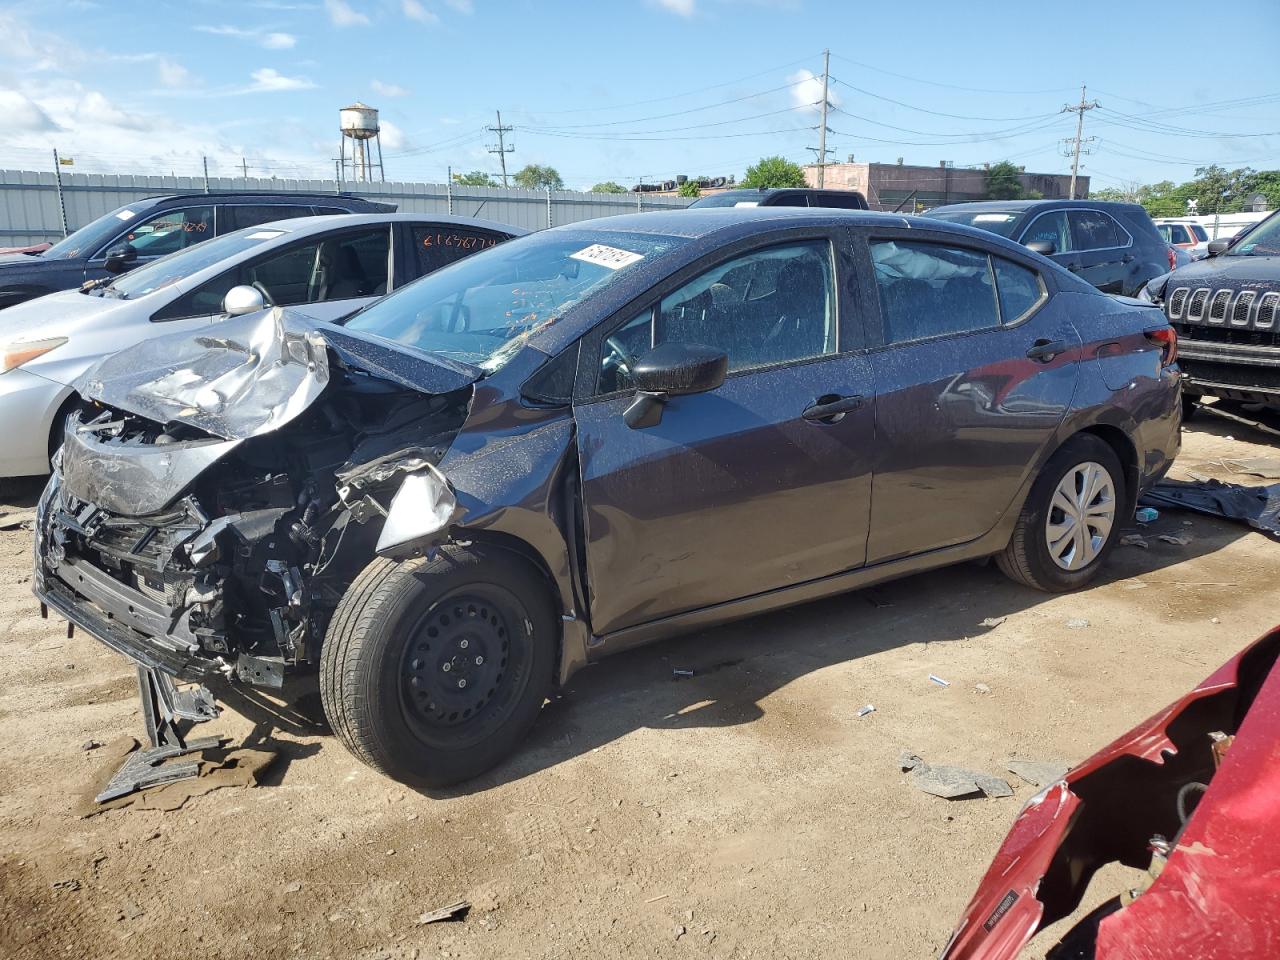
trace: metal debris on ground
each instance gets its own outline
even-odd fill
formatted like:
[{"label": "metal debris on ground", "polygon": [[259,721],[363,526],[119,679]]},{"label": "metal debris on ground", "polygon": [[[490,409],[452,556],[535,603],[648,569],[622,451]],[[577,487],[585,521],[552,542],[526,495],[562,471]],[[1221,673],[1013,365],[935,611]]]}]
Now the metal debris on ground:
[{"label": "metal debris on ground", "polygon": [[416,925],[424,925],[444,921],[463,920],[472,905],[467,900],[460,900],[435,910],[424,912],[417,918]]},{"label": "metal debris on ground", "polygon": [[928,794],[946,799],[958,799],[981,796],[997,798],[1013,796],[1013,789],[1006,780],[985,772],[950,766],[931,766],[917,755],[904,751],[899,758],[899,764],[902,769],[911,771],[910,781],[918,789]]},{"label": "metal debris on ground", "polygon": [[696,673],[691,669],[673,669],[673,675],[679,677],[693,677]]},{"label": "metal debris on ground", "polygon": [[1140,534],[1133,533],[1122,536],[1119,543],[1124,546],[1134,546],[1143,549],[1149,549],[1149,542]]},{"label": "metal debris on ground", "polygon": [[1222,463],[1231,473],[1250,475],[1268,479],[1280,479],[1280,459],[1263,457],[1255,458],[1223,458]]},{"label": "metal debris on ground", "polygon": [[980,622],[979,626],[991,628],[995,628],[1002,624],[1007,620],[1007,616],[1000,616],[998,617],[989,617]]},{"label": "metal debris on ground", "polygon": [[30,529],[35,519],[35,510],[25,510],[20,512],[0,514],[0,530]]},{"label": "metal debris on ground", "polygon": [[1160,541],[1177,545],[1185,546],[1192,542],[1192,538],[1186,535],[1162,534],[1158,538]]},{"label": "metal debris on ground", "polygon": [[1071,618],[1066,623],[1066,627],[1073,629],[1082,629],[1090,626],[1090,620],[1083,618]]},{"label": "metal debris on ground", "polygon": [[932,673],[928,675],[928,680],[938,685],[945,687],[949,687],[952,683]]},{"label": "metal debris on ground", "polygon": [[1255,528],[1280,539],[1280,483],[1252,486],[1227,483],[1209,478],[1197,483],[1167,480],[1159,482],[1143,496],[1143,502],[1151,502],[1167,507],[1192,511],[1207,515],[1242,521]]},{"label": "metal debris on ground", "polygon": [[1135,513],[1135,518],[1138,523],[1143,524],[1147,524],[1153,522],[1159,518],[1159,511],[1151,507],[1141,507]]},{"label": "metal debris on ground", "polygon": [[1069,764],[1055,761],[1038,761],[1011,759],[1006,764],[1007,769],[1026,782],[1034,786],[1043,787],[1061,780],[1069,770]]},{"label": "metal debris on ground", "polygon": [[857,712],[857,716],[860,718],[864,717],[876,711],[875,705],[867,704]]}]

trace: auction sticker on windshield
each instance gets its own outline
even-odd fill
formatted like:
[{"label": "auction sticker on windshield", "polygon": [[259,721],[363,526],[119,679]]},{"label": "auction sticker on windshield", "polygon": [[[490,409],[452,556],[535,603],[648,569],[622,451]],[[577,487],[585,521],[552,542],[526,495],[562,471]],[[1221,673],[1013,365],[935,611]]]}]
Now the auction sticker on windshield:
[{"label": "auction sticker on windshield", "polygon": [[126,221],[130,219],[134,216],[134,212],[128,209],[117,212],[116,217],[122,221]]},{"label": "auction sticker on windshield", "polygon": [[614,270],[628,266],[643,259],[643,255],[601,244],[594,244],[569,255],[572,259],[576,259]]},{"label": "auction sticker on windshield", "polygon": [[248,239],[260,240],[273,239],[282,235],[283,235],[283,231],[271,231],[260,231],[253,233],[248,236]]}]

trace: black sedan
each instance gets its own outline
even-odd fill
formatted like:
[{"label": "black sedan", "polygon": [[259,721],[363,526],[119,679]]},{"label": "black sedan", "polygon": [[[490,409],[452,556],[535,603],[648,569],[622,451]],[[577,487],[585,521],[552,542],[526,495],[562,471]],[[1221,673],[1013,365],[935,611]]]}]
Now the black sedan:
[{"label": "black sedan", "polygon": [[1115,300],[1012,241],[934,220],[842,211],[777,208],[646,213],[554,228],[481,252],[388,295],[334,328],[286,311],[225,321],[213,337],[158,338],[106,361],[81,384],[89,404],[71,429],[37,517],[37,595],[51,608],[136,661],[154,679],[290,687],[296,672],[318,668],[325,711],[341,740],[366,763],[410,783],[437,786],[470,778],[496,763],[528,732],[546,698],[587,662],[655,639],[960,561],[989,556],[1015,581],[1051,592],[1080,588],[1098,573],[1141,492],[1166,471],[1178,449],[1180,418],[1175,339],[1158,308]]}]

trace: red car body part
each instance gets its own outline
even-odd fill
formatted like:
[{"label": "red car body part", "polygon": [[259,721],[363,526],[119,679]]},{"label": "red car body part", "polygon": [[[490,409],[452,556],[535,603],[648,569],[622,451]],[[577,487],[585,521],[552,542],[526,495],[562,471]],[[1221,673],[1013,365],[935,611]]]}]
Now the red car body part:
[{"label": "red car body part", "polygon": [[[1247,960],[1280,957],[1280,846],[1274,839],[1280,814],[1280,631],[1278,627],[1230,660],[1189,693],[1121,737],[1038,794],[1022,809],[941,955],[941,960],[1011,960],[1039,930],[1074,912],[1095,871],[1104,864],[1116,860],[1141,870],[1151,867],[1153,836],[1177,838],[1159,875],[1126,907],[1115,903],[1096,925],[1096,960]],[[1188,783],[1208,783],[1184,825],[1177,811],[1177,796]],[[1228,750],[1215,752],[1211,733],[1233,734]]]}]

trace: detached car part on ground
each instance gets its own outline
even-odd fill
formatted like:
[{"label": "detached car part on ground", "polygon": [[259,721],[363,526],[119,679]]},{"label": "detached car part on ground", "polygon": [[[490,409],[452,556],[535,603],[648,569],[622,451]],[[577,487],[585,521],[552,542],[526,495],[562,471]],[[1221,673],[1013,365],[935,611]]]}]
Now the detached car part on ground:
[{"label": "detached car part on ground", "polygon": [[1280,214],[1273,214],[1234,241],[1216,240],[1209,245],[1209,257],[1150,281],[1142,296],[1161,306],[1180,337],[1182,364],[1188,378],[1183,391],[1191,401],[1203,396],[1261,404],[1280,410]]},{"label": "detached car part on ground", "polygon": [[1149,873],[1135,888],[1123,890],[1086,916],[1046,953],[1049,960],[1186,960],[1260,960],[1280,954],[1280,856],[1275,840],[1280,779],[1280,628],[1248,647],[1185,696],[1081,764],[1032,799],[1021,812],[942,955],[943,960],[1008,960],[1039,931],[1077,909],[1097,869],[1115,861]]},{"label": "detached car part on ground", "polygon": [[413,784],[440,786],[490,768],[526,734],[547,696],[585,663],[644,642],[946,564],[991,555],[1012,578],[1050,591],[1080,587],[1097,573],[1140,494],[1165,472],[1177,451],[1180,414],[1173,336],[1157,309],[1103,295],[1024,248],[972,229],[885,215],[777,208],[650,213],[546,230],[477,254],[401,289],[334,327],[286,309],[230,320],[201,334],[152,340],[100,364],[80,385],[88,404],[71,425],[37,517],[36,591],[42,602],[141,664],[182,680],[292,688],[295,672],[318,669],[325,712],[344,744],[376,768]]}]

